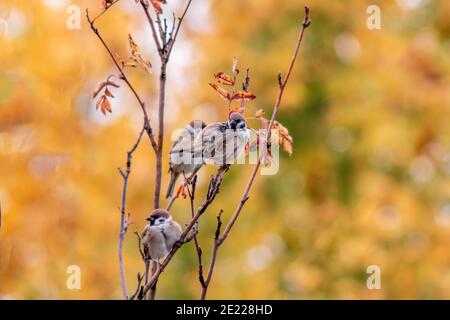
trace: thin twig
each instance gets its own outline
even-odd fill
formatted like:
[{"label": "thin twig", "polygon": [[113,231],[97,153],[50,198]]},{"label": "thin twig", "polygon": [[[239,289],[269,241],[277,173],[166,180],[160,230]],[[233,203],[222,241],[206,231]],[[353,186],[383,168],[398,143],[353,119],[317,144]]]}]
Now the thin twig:
[{"label": "thin twig", "polygon": [[155,43],[159,55],[162,59],[163,53],[162,49],[154,23],[149,11],[149,7],[146,1],[142,0],[140,2],[140,3],[143,8],[145,13],[152,32],[153,39]]},{"label": "thin twig", "polygon": [[121,0],[117,0],[113,2],[106,8],[104,8],[104,10],[97,15],[93,20],[92,18],[92,23],[96,23],[94,22],[98,19],[104,14],[117,3]]},{"label": "thin twig", "polygon": [[135,291],[131,297],[130,295],[130,300],[134,300],[139,294],[142,289],[142,288],[141,284],[144,277],[138,272],[137,275],[137,283],[138,281],[137,287]]},{"label": "thin twig", "polygon": [[215,234],[213,250],[212,252],[210,264],[206,280],[204,282],[204,286],[202,287],[201,300],[205,300],[209,285],[211,281],[214,268],[217,257],[217,253],[220,245],[221,245],[219,238],[222,224],[221,217],[223,210],[220,210],[220,211],[217,217],[217,226]]},{"label": "thin twig", "polygon": [[[196,234],[194,237],[194,242],[197,254],[198,262],[198,273],[199,281],[203,289],[206,285],[203,272],[202,255],[202,250],[198,239]],[[190,199],[191,215],[192,219],[195,215],[195,206],[194,202],[195,198],[195,192],[197,176],[195,176],[192,181],[191,185],[192,191],[189,187],[189,183],[187,186],[187,191]],[[187,182],[189,178],[185,177],[185,181]]]},{"label": "thin twig", "polygon": [[133,233],[137,236],[138,240],[138,245],[140,254],[143,261],[145,261],[145,255],[142,249],[142,240],[140,234],[136,231]]},{"label": "thin twig", "polygon": [[174,44],[177,38],[183,21],[187,13],[192,2],[192,0],[189,0],[182,15],[179,19],[179,21],[174,34],[172,38],[172,34],[171,32],[171,36],[168,41],[167,47],[167,60],[169,60]]},{"label": "thin twig", "polygon": [[127,191],[129,176],[131,172],[131,163],[133,155],[139,145],[145,130],[145,123],[135,143],[132,147],[127,153],[126,167],[125,171],[119,168],[119,171],[123,179],[122,200],[120,212],[120,228],[119,233],[118,252],[120,272],[122,292],[125,299],[128,299],[128,295],[126,283],[125,271],[123,257],[123,243],[125,235],[127,230],[128,224],[128,219],[125,218],[126,203],[127,195]]}]

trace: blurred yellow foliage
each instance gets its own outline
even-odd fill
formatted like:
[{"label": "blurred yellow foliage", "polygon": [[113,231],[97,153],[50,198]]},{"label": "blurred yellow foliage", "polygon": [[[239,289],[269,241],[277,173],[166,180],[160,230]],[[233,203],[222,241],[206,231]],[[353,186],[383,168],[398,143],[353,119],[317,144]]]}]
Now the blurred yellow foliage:
[{"label": "blurred yellow foliage", "polygon": [[[282,153],[278,175],[258,177],[251,196],[227,242],[221,248],[208,297],[246,299],[317,299],[429,298],[450,299],[450,19],[449,1],[427,0],[381,2],[381,29],[369,30],[366,25],[368,1],[232,0],[228,1],[194,0],[168,70],[167,133],[177,129],[193,118],[221,122],[227,115],[227,106],[208,85],[216,71],[229,72],[232,57],[238,57],[241,69],[251,68],[251,90],[258,98],[247,105],[251,116],[261,107],[270,115],[278,89],[277,74],[285,68],[291,56],[304,5],[310,5],[312,21],[279,114],[279,121],[289,129],[294,141],[292,158]],[[124,165],[126,155],[141,127],[141,110],[125,87],[114,89],[113,113],[106,116],[97,111],[91,94],[98,84],[115,71],[103,47],[91,32],[83,14],[86,7],[100,13],[101,0],[1,0],[0,7],[0,196],[3,226],[0,231],[0,298],[108,299],[121,297],[117,256],[121,178],[116,169]],[[132,221],[126,239],[124,252],[129,290],[135,290],[137,272],[143,269],[133,231],[141,231],[152,205],[154,156],[146,143],[134,155],[128,203]],[[132,34],[143,55],[155,64],[158,60],[142,10],[133,0],[122,0],[96,23],[116,54],[129,57],[128,34]],[[227,173],[219,197],[201,220],[199,237],[207,263],[211,249],[217,212],[223,207],[225,222],[231,216],[252,166],[236,166]],[[159,298],[199,298],[195,249],[191,244],[181,249],[159,281]],[[156,120],[157,76],[134,68],[128,73],[147,103],[152,123]],[[66,289],[67,269],[71,264],[81,266],[82,290]],[[381,267],[381,290],[369,290],[366,284],[370,264]],[[81,29],[67,29],[68,5],[77,5],[81,13]],[[189,221],[188,200],[179,200],[171,211],[179,223]],[[183,1],[167,0],[169,22],[172,10],[180,12]],[[211,169],[207,170],[199,177],[203,195]],[[258,121],[249,120],[252,127],[258,127]]]}]

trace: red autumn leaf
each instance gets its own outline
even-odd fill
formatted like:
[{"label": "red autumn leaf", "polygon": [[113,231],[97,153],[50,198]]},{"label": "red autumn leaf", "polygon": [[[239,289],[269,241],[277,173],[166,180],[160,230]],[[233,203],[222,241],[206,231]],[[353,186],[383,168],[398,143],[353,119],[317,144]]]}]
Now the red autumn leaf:
[{"label": "red autumn leaf", "polygon": [[233,86],[234,84],[234,83],[230,76],[222,72],[217,72],[219,73],[215,73],[214,76],[217,82],[221,84],[229,86]]},{"label": "red autumn leaf", "polygon": [[209,83],[210,86],[223,98],[227,101],[229,101],[231,100],[231,96],[229,92],[222,88],[217,85],[218,84]]},{"label": "red autumn leaf", "polygon": [[103,95],[96,103],[96,109],[97,111],[104,98]]},{"label": "red autumn leaf", "polygon": [[113,98],[114,98],[114,96],[106,86],[105,93],[104,91],[105,96],[107,96]]},{"label": "red autumn leaf", "polygon": [[151,3],[154,9],[157,14],[162,14],[163,12],[162,8],[162,4],[165,4],[166,2],[167,1],[150,0]]},{"label": "red autumn leaf", "polygon": [[103,96],[103,100],[100,107],[101,111],[104,115],[106,115],[106,111],[109,111],[107,112],[112,113],[112,110],[109,101],[106,96]]},{"label": "red autumn leaf", "polygon": [[186,199],[187,195],[184,184],[181,184],[178,189],[176,195],[177,199],[180,195],[181,196],[185,199]]}]

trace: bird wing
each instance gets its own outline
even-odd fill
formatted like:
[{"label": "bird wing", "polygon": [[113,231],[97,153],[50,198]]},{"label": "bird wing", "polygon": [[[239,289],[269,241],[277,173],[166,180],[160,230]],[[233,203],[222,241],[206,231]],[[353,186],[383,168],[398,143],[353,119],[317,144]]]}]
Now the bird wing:
[{"label": "bird wing", "polygon": [[217,146],[222,144],[224,140],[224,134],[226,130],[226,123],[214,123],[205,127],[197,137],[194,145],[193,156],[196,157],[209,158],[214,156],[216,152]]},{"label": "bird wing", "polygon": [[149,227],[150,226],[146,225],[143,230],[141,234],[142,247],[144,255],[146,258],[151,259],[150,255],[149,254],[149,244],[148,246],[149,241],[148,236],[149,238]]},{"label": "bird wing", "polygon": [[173,221],[169,225],[164,228],[164,234],[166,241],[167,249],[169,252],[178,240],[179,242],[182,232],[182,230],[180,226],[177,222]]}]

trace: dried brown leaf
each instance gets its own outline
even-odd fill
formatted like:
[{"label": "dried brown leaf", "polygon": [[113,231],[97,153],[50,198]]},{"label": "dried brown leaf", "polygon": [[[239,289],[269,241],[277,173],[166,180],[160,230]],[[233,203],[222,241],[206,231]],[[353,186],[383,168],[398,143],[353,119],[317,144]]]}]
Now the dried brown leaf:
[{"label": "dried brown leaf", "polygon": [[230,76],[222,72],[217,72],[219,73],[215,73],[214,76],[217,82],[221,84],[229,86],[233,86],[234,84],[234,83]]},{"label": "dried brown leaf", "polygon": [[141,52],[139,47],[134,40],[131,35],[130,33],[128,36],[129,44],[131,51],[132,56],[139,55],[140,55],[140,51]]},{"label": "dried brown leaf", "polygon": [[152,65],[150,61],[140,55],[138,55],[131,58],[135,63],[136,64],[131,63],[130,66],[137,67],[135,66],[140,66],[143,70],[149,73],[151,73],[151,71]]},{"label": "dried brown leaf", "polygon": [[218,86],[217,84],[209,83],[209,84],[221,97],[227,101],[230,101],[231,99],[231,97],[230,93],[226,90]]},{"label": "dried brown leaf", "polygon": [[236,112],[240,113],[242,114],[245,110],[245,108],[244,107],[236,106],[231,108],[230,107],[229,114]]},{"label": "dried brown leaf", "polygon": [[238,91],[233,95],[232,100],[246,101],[250,101],[255,99],[256,97],[253,93],[249,92],[242,91]]},{"label": "dried brown leaf", "polygon": [[157,14],[162,14],[163,12],[162,8],[162,4],[165,4],[166,2],[165,0],[161,1],[162,0],[150,0],[151,3],[154,9]]},{"label": "dried brown leaf", "polygon": [[283,150],[287,153],[288,153],[289,156],[291,156],[293,152],[293,144],[292,140],[284,139],[283,146]]},{"label": "dried brown leaf", "polygon": [[125,67],[126,66],[134,67],[139,66],[146,71],[146,72],[151,73],[151,71],[152,65],[150,61],[142,56],[140,48],[136,43],[130,34],[129,35],[129,43],[131,51],[132,56],[128,59],[130,60],[121,64]]}]

